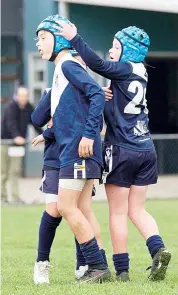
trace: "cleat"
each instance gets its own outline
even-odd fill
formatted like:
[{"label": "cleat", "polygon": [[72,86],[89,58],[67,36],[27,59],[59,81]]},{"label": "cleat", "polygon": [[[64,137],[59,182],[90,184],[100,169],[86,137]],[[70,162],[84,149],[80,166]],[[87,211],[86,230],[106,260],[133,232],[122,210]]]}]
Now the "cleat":
[{"label": "cleat", "polygon": [[104,281],[111,281],[112,280],[112,276],[110,271],[108,267],[107,270],[107,271],[104,277]]},{"label": "cleat", "polygon": [[80,266],[78,270],[75,270],[75,276],[76,280],[79,280],[85,273],[88,269],[88,265],[84,265],[86,266]]},{"label": "cleat", "polygon": [[49,262],[50,261],[38,261],[40,262],[35,262],[34,271],[34,273],[33,280],[36,285],[45,283],[48,284],[49,284],[49,269],[51,266]]},{"label": "cleat", "polygon": [[129,272],[125,271],[122,272],[118,275],[116,275],[116,280],[120,282],[123,282],[130,281],[129,274]]},{"label": "cleat", "polygon": [[157,281],[164,280],[166,274],[167,268],[171,258],[171,253],[165,248],[160,248],[156,254],[154,255],[153,260],[152,266],[147,268],[148,269],[146,270],[151,269],[151,272],[148,278],[153,281]]},{"label": "cleat", "polygon": [[85,273],[77,282],[82,284],[89,283],[94,283],[96,282],[101,283],[110,279],[111,275],[111,274],[108,268],[102,270],[100,269],[94,269],[89,267],[87,271]]}]

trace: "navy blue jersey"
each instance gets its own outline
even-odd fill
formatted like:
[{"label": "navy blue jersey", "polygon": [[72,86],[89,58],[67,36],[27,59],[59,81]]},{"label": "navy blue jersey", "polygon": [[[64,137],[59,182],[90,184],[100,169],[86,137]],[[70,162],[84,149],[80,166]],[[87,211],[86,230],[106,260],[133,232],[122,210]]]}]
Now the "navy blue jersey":
[{"label": "navy blue jersey", "polygon": [[105,103],[105,110],[104,114],[107,127],[105,138],[105,144],[122,146],[129,149],[144,151],[145,150],[149,150],[153,148],[153,144],[148,127],[148,112],[145,94],[146,96],[147,80],[147,71],[142,63],[104,61],[85,43],[81,37],[77,34],[71,41],[72,46],[77,50],[84,61],[93,71],[111,80],[111,84],[110,87],[113,93],[113,99]]},{"label": "navy blue jersey", "polygon": [[59,147],[59,154],[60,166],[61,168],[75,163],[81,159],[78,153],[78,149],[80,141],[84,137],[94,140],[93,150],[94,154],[90,157],[101,165],[103,165],[100,132],[100,128],[101,116],[104,110],[105,98],[103,91],[99,86],[89,75],[79,62],[68,53],[62,57],[62,59],[57,63],[54,74],[51,97],[51,114],[53,118],[53,124],[55,137]]},{"label": "navy blue jersey", "polygon": [[[44,166],[46,166],[52,168],[59,169],[60,165],[59,158],[59,148],[54,136],[53,128],[47,128],[43,133],[44,139],[45,137],[44,159]],[[45,90],[40,100],[38,105],[35,109],[31,116],[32,122],[35,126],[39,126],[42,127],[47,124],[51,117],[51,90],[47,91]]]},{"label": "navy blue jersey", "polygon": [[[57,143],[54,135],[53,128],[47,128],[43,133],[44,139],[45,137],[44,159],[44,166],[47,167],[58,169],[60,168],[59,152],[59,147]],[[51,90],[50,89],[46,90],[45,90],[40,100],[38,105],[35,109],[31,116],[33,124],[37,126],[41,126],[42,127],[47,124],[51,117]],[[103,126],[103,119],[101,115],[100,117],[100,131],[102,130]]]},{"label": "navy blue jersey", "polygon": [[43,136],[45,139],[44,157],[44,166],[46,167],[58,169],[60,168],[59,153],[59,147],[55,139],[54,132],[53,133],[53,128],[48,128],[43,132]]}]

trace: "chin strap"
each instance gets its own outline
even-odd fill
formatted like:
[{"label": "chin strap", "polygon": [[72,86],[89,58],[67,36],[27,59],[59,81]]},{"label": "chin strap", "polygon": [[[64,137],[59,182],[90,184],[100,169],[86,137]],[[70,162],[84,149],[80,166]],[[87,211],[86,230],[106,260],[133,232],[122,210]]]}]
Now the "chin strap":
[{"label": "chin strap", "polygon": [[52,53],[51,58],[50,57],[49,61],[53,62],[57,56],[59,54],[57,53]]}]

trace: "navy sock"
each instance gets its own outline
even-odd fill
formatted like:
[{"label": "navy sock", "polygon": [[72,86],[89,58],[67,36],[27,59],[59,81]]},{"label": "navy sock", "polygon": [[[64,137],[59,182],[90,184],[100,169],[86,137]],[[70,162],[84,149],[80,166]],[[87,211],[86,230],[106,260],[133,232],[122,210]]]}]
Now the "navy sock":
[{"label": "navy sock", "polygon": [[44,212],[41,221],[40,227],[39,230],[39,234],[38,253],[37,262],[41,261],[45,261],[48,260],[49,262],[49,256],[51,247],[54,239],[57,226],[59,225],[62,219],[62,217],[57,218],[50,215],[45,211]]},{"label": "navy sock", "polygon": [[102,254],[99,249],[96,239],[95,237],[87,242],[80,244],[80,248],[82,252],[84,257],[85,257],[86,264],[90,266],[90,267],[94,267],[102,269],[103,269],[107,268],[105,267],[103,258]]},{"label": "navy sock", "polygon": [[113,260],[116,272],[116,275],[119,275],[124,271],[128,272],[129,270],[129,254],[127,253],[123,253],[119,254],[114,254],[113,256]]},{"label": "navy sock", "polygon": [[156,253],[157,253],[160,248],[165,248],[165,246],[163,242],[161,237],[158,235],[154,235],[150,237],[149,237],[146,242],[146,244],[150,253],[151,257],[153,258]]},{"label": "navy sock", "polygon": [[77,259],[76,264],[76,270],[78,270],[80,266],[82,266],[86,265],[85,259],[80,248],[80,246],[76,238],[75,237],[76,251],[76,261]]},{"label": "navy sock", "polygon": [[104,262],[105,267],[107,268],[108,266],[107,260],[106,256],[105,251],[106,250],[102,249],[100,251],[102,255]]}]

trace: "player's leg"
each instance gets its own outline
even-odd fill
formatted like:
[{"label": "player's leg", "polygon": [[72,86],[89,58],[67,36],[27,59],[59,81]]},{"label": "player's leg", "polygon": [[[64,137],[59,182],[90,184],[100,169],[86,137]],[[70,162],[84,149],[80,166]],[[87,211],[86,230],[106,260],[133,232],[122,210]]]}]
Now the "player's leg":
[{"label": "player's leg", "polygon": [[103,280],[105,276],[107,271],[104,263],[103,258],[98,246],[93,230],[85,216],[81,212],[78,207],[78,201],[81,193],[86,184],[90,192],[90,197],[92,193],[93,180],[79,179],[61,179],[61,176],[59,182],[58,205],[58,209],[61,215],[65,218],[69,225],[72,231],[80,245],[80,248],[85,258],[86,263],[89,267],[88,271],[85,274],[80,281],[87,283],[87,282],[98,281]]},{"label": "player's leg", "polygon": [[154,280],[161,280],[165,278],[166,271],[171,257],[171,253],[167,250],[161,237],[159,234],[158,226],[155,220],[145,209],[145,201],[147,186],[132,186],[130,190],[129,197],[129,210],[128,214],[130,219],[137,228],[145,240],[150,254],[153,260],[150,278]]},{"label": "player's leg", "polygon": [[116,276],[117,280],[121,281],[125,281],[129,280],[129,266],[128,241],[128,225],[127,227],[128,201],[129,189],[131,185],[132,179],[132,166],[130,166],[130,160],[127,154],[124,149],[116,146],[105,146],[104,149],[104,158],[105,170],[108,174],[106,180],[106,185],[105,185],[109,208],[109,221],[110,233],[112,242],[113,250],[113,260],[116,272]]},{"label": "player's leg", "polygon": [[132,185],[130,189],[129,196],[129,204],[128,215],[133,224],[136,226],[140,233],[146,241],[150,236],[156,235],[159,235],[159,231],[156,222],[152,216],[146,211],[145,206],[145,200],[146,196],[147,186],[136,186]]},{"label": "player's leg", "polygon": [[89,183],[86,183],[86,184],[79,198],[78,203],[78,207],[85,217],[86,217],[90,224],[93,229],[95,237],[96,237],[98,244],[99,248],[102,249],[101,233],[100,226],[92,209],[92,197],[88,188]]},{"label": "player's leg", "polygon": [[[39,229],[38,250],[37,260],[36,260],[34,268],[34,280],[35,284],[49,283],[49,275],[50,261],[50,257],[49,259],[51,249],[56,232],[57,227],[59,226],[62,220],[62,218],[59,213],[57,209],[57,202],[51,202],[53,203],[46,204],[46,209],[43,213],[41,220]],[[48,197],[50,197],[50,193],[49,195],[48,193]],[[51,195],[52,199],[54,195]]]},{"label": "player's leg", "polygon": [[[101,234],[100,226],[98,221],[92,209],[92,198],[88,189],[87,185],[86,185],[83,190],[79,198],[78,205],[78,207],[87,219],[89,222],[94,232],[100,251],[102,254],[105,266],[108,267],[108,265],[106,255],[102,245]],[[77,262],[76,267],[75,274],[77,278],[80,278],[88,268],[88,267],[85,262],[84,258],[81,251],[79,250],[77,253]],[[76,241],[76,245],[77,249],[80,249],[77,239]]]},{"label": "player's leg", "polygon": [[[75,237],[76,253],[76,262],[75,273],[76,279],[78,279],[83,276],[86,270],[88,270],[88,265],[86,265],[85,259],[83,255],[81,249],[80,251],[80,246],[76,238]],[[94,186],[93,185],[92,196],[95,196],[95,191],[96,191]]]},{"label": "player's leg", "polygon": [[[78,281],[84,274],[88,269],[88,265],[87,265],[84,257],[82,252],[80,248],[80,244],[78,242],[76,238],[75,237],[76,253],[76,261],[75,276]],[[78,207],[81,212],[82,212],[89,222],[90,224],[90,222],[85,214],[82,209],[83,209],[83,204],[81,200],[83,200],[82,195],[84,195],[83,192],[82,192],[79,198],[78,203]],[[85,209],[88,210],[89,210],[87,201],[85,202],[84,200],[85,205]],[[94,234],[97,240],[97,238],[96,233],[94,230]],[[84,192],[88,191],[85,189],[83,189]],[[90,195],[90,201],[92,197]],[[90,194],[90,189],[89,192]],[[87,186],[86,187],[87,189]],[[98,240],[97,241],[98,243]]]},{"label": "player's leg", "polygon": [[129,188],[121,187],[111,184],[105,184],[106,191],[109,207],[109,222],[110,234],[112,242],[113,250],[113,260],[116,272],[116,276],[117,280],[121,281],[125,281],[129,280],[129,265],[128,242],[128,227],[127,223],[128,205],[128,200]]},{"label": "player's leg", "polygon": [[166,272],[171,256],[170,252],[166,249],[163,241],[159,234],[159,232],[157,224],[153,217],[145,210],[145,202],[147,187],[147,185],[152,184],[157,182],[157,169],[156,156],[155,151],[151,151],[143,154],[144,160],[142,163],[141,168],[137,174],[134,181],[134,185],[132,185],[129,194],[129,208],[128,213],[129,217],[133,223],[137,228],[143,237],[146,241],[146,244],[153,260],[150,277],[153,280],[164,280]]},{"label": "player's leg", "polygon": [[35,284],[49,283],[50,252],[51,250],[57,227],[61,224],[62,218],[57,208],[58,192],[58,186],[59,172],[56,170],[49,170],[43,172],[43,183],[41,189],[45,194],[46,209],[43,213],[41,220],[39,229],[38,248],[38,253],[34,269],[34,280]]},{"label": "player's leg", "polygon": [[76,238],[75,239],[76,255],[76,262],[75,269],[74,271],[76,280],[79,280],[84,274],[88,269],[88,265],[87,265],[84,257],[82,252],[80,248],[80,244],[78,242]]},{"label": "player's leg", "polygon": [[46,209],[43,213],[41,220],[39,231],[39,236],[38,251],[37,262],[42,261],[50,261],[49,257],[51,248],[55,235],[57,227],[58,227],[62,220],[62,218],[59,213],[57,209],[57,201],[54,200],[57,199],[57,195],[51,194],[46,194],[46,198],[51,198],[51,201],[47,201],[50,203],[46,203]]},{"label": "player's leg", "polygon": [[90,194],[88,193],[90,192],[88,189],[87,185],[86,185],[83,190],[79,198],[78,205],[78,207],[87,219],[89,222],[94,232],[99,248],[102,253],[104,261],[107,267],[108,267],[107,261],[106,257],[105,252],[103,249],[102,241],[101,236],[101,232],[100,225],[93,211],[92,206],[92,198]]}]

